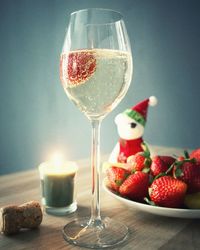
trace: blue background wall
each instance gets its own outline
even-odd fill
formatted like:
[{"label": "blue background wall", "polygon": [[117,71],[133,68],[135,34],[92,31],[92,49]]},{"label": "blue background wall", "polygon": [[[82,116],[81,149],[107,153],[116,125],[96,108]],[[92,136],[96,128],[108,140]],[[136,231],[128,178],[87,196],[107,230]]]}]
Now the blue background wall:
[{"label": "blue background wall", "polygon": [[0,7],[0,158],[0,174],[36,167],[42,161],[47,159],[49,154],[56,149],[61,149],[70,160],[88,157],[90,153],[90,127],[88,121],[67,98],[61,86],[59,79],[59,55],[61,50],[70,12],[79,9],[90,7],[97,7],[110,8],[120,11],[124,15],[132,46],[134,61],[134,73],[133,82],[126,97],[120,104],[104,121],[102,125],[102,131],[101,150],[103,154],[111,151],[118,138],[117,131],[113,120],[116,114],[134,105],[139,101],[153,94],[159,99],[159,106],[150,109],[144,138],[151,144],[192,148],[200,146],[200,122],[199,113],[200,101],[199,97],[200,91],[199,79],[200,35],[200,2],[193,0],[182,1],[174,0],[115,0],[110,1],[106,0],[75,0],[0,0]]}]

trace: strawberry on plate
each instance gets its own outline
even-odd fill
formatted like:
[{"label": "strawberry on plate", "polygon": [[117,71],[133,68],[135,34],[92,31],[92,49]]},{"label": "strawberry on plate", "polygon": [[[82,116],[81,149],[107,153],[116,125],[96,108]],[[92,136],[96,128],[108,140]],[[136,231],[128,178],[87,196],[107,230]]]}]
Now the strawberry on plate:
[{"label": "strawberry on plate", "polygon": [[96,53],[91,50],[82,50],[78,51],[72,51],[68,53],[70,54],[64,54],[61,56],[60,65],[60,74],[61,80],[63,84],[67,84],[73,86],[75,86],[83,83],[87,80],[92,76],[96,69],[96,61],[95,54]]},{"label": "strawberry on plate", "polygon": [[170,156],[161,156],[157,155],[152,158],[152,162],[150,168],[151,173],[154,177],[162,173],[166,172],[169,168],[176,160],[176,159]]},{"label": "strawberry on plate", "polygon": [[109,187],[115,191],[119,191],[119,188],[121,185],[125,180],[130,173],[130,172],[125,169],[119,167],[111,166],[113,167],[109,167],[106,171],[106,173],[108,180],[109,184],[108,182]]},{"label": "strawberry on plate", "polygon": [[134,155],[129,156],[127,160],[127,166],[128,170],[132,172],[133,173],[137,171],[147,170],[145,171],[148,172],[151,164],[150,152],[146,144],[144,142],[143,144],[144,152],[139,152]]},{"label": "strawberry on plate", "polygon": [[197,163],[200,164],[200,148],[196,149],[195,150],[191,152],[190,157],[191,158],[195,158]]},{"label": "strawberry on plate", "polygon": [[160,156],[160,157],[165,164],[169,166],[168,167],[172,165],[176,160],[174,157],[170,156]]},{"label": "strawberry on plate", "polygon": [[154,180],[149,189],[149,194],[150,198],[155,204],[155,205],[172,208],[178,208],[182,206],[184,201],[184,199],[187,189],[187,184],[180,180],[174,178],[170,176],[163,176],[159,178]]},{"label": "strawberry on plate", "polygon": [[138,201],[143,201],[144,197],[147,196],[148,192],[149,180],[149,175],[146,173],[139,171],[138,171],[127,177],[127,178],[120,187],[119,190],[120,194],[125,197],[127,197],[130,199]]},{"label": "strawberry on plate", "polygon": [[184,160],[176,162],[173,169],[173,174],[174,178],[176,178],[185,182],[188,186],[188,193],[200,192],[200,166],[199,166],[191,159],[192,160],[187,159],[187,162],[184,158]]}]

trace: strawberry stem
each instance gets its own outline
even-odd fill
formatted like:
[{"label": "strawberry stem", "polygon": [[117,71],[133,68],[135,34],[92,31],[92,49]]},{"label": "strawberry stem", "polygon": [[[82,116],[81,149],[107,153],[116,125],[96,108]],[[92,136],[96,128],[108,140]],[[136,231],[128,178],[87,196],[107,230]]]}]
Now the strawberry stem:
[{"label": "strawberry stem", "polygon": [[147,145],[148,144],[144,142],[143,141],[141,145],[144,151],[144,155],[146,158],[150,158],[150,151]]},{"label": "strawberry stem", "polygon": [[176,164],[176,162],[174,162],[167,170],[165,173],[166,175],[171,172],[171,171]]},{"label": "strawberry stem", "polygon": [[169,173],[165,173],[168,171],[164,172],[163,172],[155,176],[155,179],[154,177],[153,181],[163,176],[165,176]]},{"label": "strawberry stem", "polygon": [[184,155],[186,159],[189,159],[190,158],[189,154],[187,150],[184,150]]}]

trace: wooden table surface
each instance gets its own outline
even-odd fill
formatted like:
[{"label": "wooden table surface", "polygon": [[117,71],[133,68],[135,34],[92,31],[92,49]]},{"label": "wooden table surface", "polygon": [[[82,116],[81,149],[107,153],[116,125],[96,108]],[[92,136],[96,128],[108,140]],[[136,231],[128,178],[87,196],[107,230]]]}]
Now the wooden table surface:
[{"label": "wooden table surface", "polygon": [[[128,240],[123,244],[114,249],[131,250],[137,249],[140,250],[177,250],[181,249],[194,250],[200,249],[200,220],[196,219],[183,219],[164,217],[150,214],[136,210],[130,210],[113,198],[102,189],[101,196],[101,206],[102,216],[109,216],[126,224],[129,228],[130,232]],[[7,237],[0,234],[0,249],[17,249],[15,250],[44,249],[52,250],[60,249],[77,250],[82,248],[71,245],[63,239],[61,231],[64,225],[75,218],[78,215],[85,216],[90,215],[90,173],[89,160],[78,161],[80,169],[77,178],[77,196],[78,208],[76,212],[68,216],[58,217],[45,214],[40,228],[35,230],[25,231],[13,236]],[[38,171],[36,169],[7,175],[0,176],[0,207],[14,203],[19,204],[31,200],[36,200],[40,201],[40,187]],[[177,149],[158,147],[151,147],[151,151],[160,154],[166,154],[175,153],[179,155],[181,151]]]}]

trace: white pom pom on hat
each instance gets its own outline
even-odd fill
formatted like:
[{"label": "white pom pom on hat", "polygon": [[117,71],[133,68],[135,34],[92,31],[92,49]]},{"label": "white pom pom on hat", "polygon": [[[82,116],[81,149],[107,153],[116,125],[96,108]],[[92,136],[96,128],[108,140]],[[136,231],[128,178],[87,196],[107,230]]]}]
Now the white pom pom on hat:
[{"label": "white pom pom on hat", "polygon": [[156,106],[158,102],[157,98],[154,96],[150,96],[149,99],[149,105],[152,106]]}]

